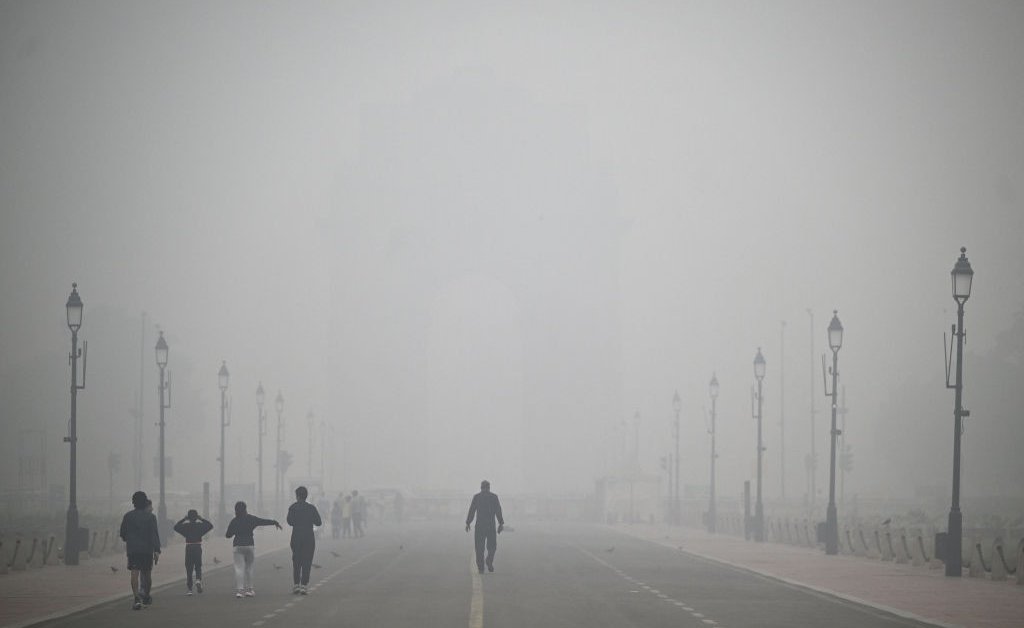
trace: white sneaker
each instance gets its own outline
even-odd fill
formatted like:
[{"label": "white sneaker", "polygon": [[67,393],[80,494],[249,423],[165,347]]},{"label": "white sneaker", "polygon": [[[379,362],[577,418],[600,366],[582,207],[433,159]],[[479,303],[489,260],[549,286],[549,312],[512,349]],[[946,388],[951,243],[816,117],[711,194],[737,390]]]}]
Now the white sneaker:
[{"label": "white sneaker", "polygon": [[300,585],[300,594],[303,595],[307,595],[308,593],[308,587],[305,585]]},{"label": "white sneaker", "polygon": [[235,596],[236,598],[241,599],[243,596],[243,591],[241,590],[237,590]]},{"label": "white sneaker", "polygon": [[301,585],[297,584],[293,586],[293,594],[298,594],[300,593],[302,588]]},{"label": "white sneaker", "polygon": [[185,595],[187,596],[191,596],[193,595],[193,591],[190,589],[186,591]]},{"label": "white sneaker", "polygon": [[250,588],[245,591],[245,596],[248,597],[254,597],[255,594],[253,588]]},{"label": "white sneaker", "polygon": [[200,594],[203,592],[203,588],[202,584],[200,580],[196,580],[195,583],[196,592]]}]

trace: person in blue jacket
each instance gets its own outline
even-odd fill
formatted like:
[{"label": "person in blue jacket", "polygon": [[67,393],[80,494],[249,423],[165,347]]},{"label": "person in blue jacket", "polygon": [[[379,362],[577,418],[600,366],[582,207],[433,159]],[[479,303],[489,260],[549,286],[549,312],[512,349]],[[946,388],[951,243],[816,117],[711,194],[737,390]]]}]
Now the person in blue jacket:
[{"label": "person in blue jacket", "polygon": [[185,517],[176,523],[173,528],[175,532],[183,536],[185,540],[185,560],[187,595],[192,595],[193,587],[193,573],[196,591],[201,594],[203,590],[201,581],[202,575],[202,547],[203,537],[213,529],[213,523],[200,517],[195,509],[190,509]]}]

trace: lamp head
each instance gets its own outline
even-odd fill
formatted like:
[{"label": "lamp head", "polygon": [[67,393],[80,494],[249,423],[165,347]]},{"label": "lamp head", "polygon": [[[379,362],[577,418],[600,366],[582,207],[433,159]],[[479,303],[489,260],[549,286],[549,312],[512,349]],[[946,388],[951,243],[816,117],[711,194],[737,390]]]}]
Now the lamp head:
[{"label": "lamp head", "polygon": [[678,391],[675,391],[673,398],[673,409],[677,415],[681,410],[681,399],[679,395]]},{"label": "lamp head", "polygon": [[753,363],[754,367],[754,372],[756,379],[760,381],[764,378],[766,363],[759,346]]},{"label": "lamp head", "polygon": [[166,367],[168,360],[168,355],[169,349],[167,343],[164,338],[163,331],[160,330],[158,340],[155,347],[156,358],[156,362],[159,367],[162,368]]},{"label": "lamp head", "polygon": [[961,246],[961,254],[954,267],[951,272],[953,297],[958,303],[963,304],[970,296],[973,276],[974,272],[966,256],[966,248]]},{"label": "lamp head", "polygon": [[264,390],[262,386],[262,382],[260,382],[257,389],[256,394],[256,400],[258,407],[262,410],[265,400],[265,394]]},{"label": "lamp head", "polygon": [[229,383],[229,373],[226,367],[226,361],[222,361],[222,365],[218,372],[218,382],[219,386],[222,391],[226,391],[228,387]]},{"label": "lamp head", "polygon": [[73,288],[66,302],[66,308],[67,322],[69,329],[73,332],[77,332],[82,323],[83,303],[77,291],[77,283],[73,283]]},{"label": "lamp head", "polygon": [[834,314],[828,328],[828,338],[829,346],[833,352],[837,352],[841,348],[843,339],[843,327],[837,316],[837,310],[834,310]]},{"label": "lamp head", "polygon": [[709,384],[709,394],[712,399],[717,399],[719,392],[719,383],[715,374],[713,372],[713,376]]}]

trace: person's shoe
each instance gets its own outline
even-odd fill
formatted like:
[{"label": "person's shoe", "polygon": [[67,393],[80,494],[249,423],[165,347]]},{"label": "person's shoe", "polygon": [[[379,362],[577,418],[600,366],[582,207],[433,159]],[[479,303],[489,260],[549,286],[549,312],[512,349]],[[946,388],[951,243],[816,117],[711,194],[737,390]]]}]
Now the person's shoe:
[{"label": "person's shoe", "polygon": [[197,580],[196,579],[195,584],[196,592],[200,594],[203,592],[203,589],[201,581]]},{"label": "person's shoe", "polygon": [[241,590],[237,590],[235,596],[235,597],[239,599],[243,598],[243,591]]},{"label": "person's shoe", "polygon": [[494,572],[494,568],[493,563],[488,563],[487,566],[488,571],[490,572]]},{"label": "person's shoe", "polygon": [[152,597],[148,594],[147,594],[142,597],[142,602],[143,606],[150,606],[152,603]]},{"label": "person's shoe", "polygon": [[255,594],[253,588],[249,587],[245,592],[244,595],[247,597],[254,597]]},{"label": "person's shoe", "polygon": [[193,591],[190,589],[188,589],[185,594],[187,596],[191,596],[193,595]]},{"label": "person's shoe", "polygon": [[299,591],[301,595],[308,595],[308,587],[305,585],[300,585],[300,591]]},{"label": "person's shoe", "polygon": [[479,567],[478,570],[480,574],[482,574],[484,573],[484,569],[481,567]]},{"label": "person's shoe", "polygon": [[295,594],[299,594],[301,590],[301,585],[297,584],[296,583],[293,587],[292,593]]},{"label": "person's shoe", "polygon": [[132,610],[141,610],[142,608],[142,603],[139,597],[135,597],[132,606]]}]

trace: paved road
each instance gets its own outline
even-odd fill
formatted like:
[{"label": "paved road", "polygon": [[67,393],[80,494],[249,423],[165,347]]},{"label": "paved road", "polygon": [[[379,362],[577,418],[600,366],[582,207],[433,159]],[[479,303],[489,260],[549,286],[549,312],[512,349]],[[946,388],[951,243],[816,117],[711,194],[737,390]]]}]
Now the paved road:
[{"label": "paved road", "polygon": [[154,606],[139,612],[129,610],[129,598],[42,625],[92,628],[141,625],[150,628],[197,626],[282,628],[288,626],[376,626],[402,628],[481,627],[519,628],[548,627],[772,627],[826,626],[844,628],[921,626],[925,625],[791,586],[595,526],[525,524],[500,536],[495,574],[477,575],[471,556],[471,536],[454,525],[422,524],[371,530],[369,535],[359,540],[320,541],[310,596],[292,596],[288,550],[259,557],[256,567],[256,598],[235,600],[231,569],[217,569],[203,578],[207,588],[202,596],[185,597],[182,583],[154,591]]}]

